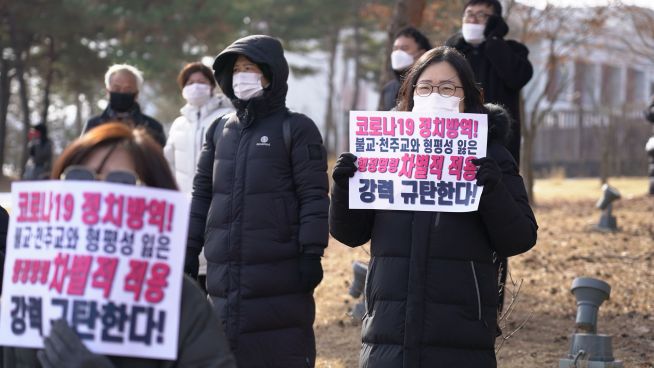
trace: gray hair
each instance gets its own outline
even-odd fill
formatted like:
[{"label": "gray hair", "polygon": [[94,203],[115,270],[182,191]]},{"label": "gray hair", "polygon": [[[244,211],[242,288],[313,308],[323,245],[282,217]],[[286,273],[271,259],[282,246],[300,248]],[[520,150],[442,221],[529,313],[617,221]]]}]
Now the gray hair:
[{"label": "gray hair", "polygon": [[124,71],[129,73],[133,75],[137,81],[137,85],[139,92],[141,89],[144,81],[142,72],[135,67],[127,64],[115,64],[110,67],[105,74],[104,80],[105,82],[105,86],[108,90],[110,87],[110,82],[111,78],[115,73]]}]

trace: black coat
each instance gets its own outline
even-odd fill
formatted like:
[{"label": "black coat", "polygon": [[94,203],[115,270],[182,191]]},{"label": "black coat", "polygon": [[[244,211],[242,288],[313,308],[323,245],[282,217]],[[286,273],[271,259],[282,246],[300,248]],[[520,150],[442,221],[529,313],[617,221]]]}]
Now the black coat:
[{"label": "black coat", "polygon": [[513,119],[511,126],[512,133],[507,145],[508,149],[519,165],[520,159],[520,144],[521,140],[520,123],[520,91],[529,81],[533,74],[533,68],[528,59],[529,50],[522,44],[518,42],[501,38],[488,39],[477,47],[466,42],[459,32],[447,41],[446,45],[455,48],[465,56],[472,68],[477,82],[481,84],[485,102],[502,105],[507,109]]},{"label": "black coat", "polygon": [[163,147],[166,143],[166,136],[162,125],[155,119],[141,112],[140,107],[136,102],[133,108],[128,112],[126,117],[122,117],[116,112],[112,110],[109,106],[104,110],[102,114],[91,118],[87,121],[81,133],[85,133],[94,128],[109,121],[121,121],[127,119],[131,120],[136,127],[144,127],[156,141],[158,143]]},{"label": "black coat", "polygon": [[[371,257],[365,289],[366,313],[363,323],[360,367],[373,368],[405,368],[434,367],[483,368],[496,366],[494,350],[498,296],[497,274],[493,261],[493,253],[506,257],[525,252],[535,244],[537,227],[535,218],[528,204],[523,182],[514,160],[504,146],[493,139],[489,142],[488,155],[496,160],[503,171],[502,179],[491,192],[483,194],[478,211],[465,213],[423,212],[376,210],[348,210],[348,190],[335,184],[332,191],[332,201],[330,209],[330,232],[338,240],[349,246],[359,246],[371,240]],[[491,135],[501,135],[504,129],[496,125],[508,123],[497,119],[502,114],[488,115]]]},{"label": "black coat", "polygon": [[[289,112],[285,106],[287,87],[288,68],[280,42],[267,36],[251,36],[235,42],[218,56],[214,65],[217,80],[225,94],[231,99],[238,112],[226,122],[219,120],[209,128],[194,180],[187,259],[195,259],[203,245],[207,262],[207,289],[216,311],[225,324],[226,332],[239,367],[312,367],[315,360],[315,341],[312,326],[316,315],[312,292],[301,291],[299,259],[301,252],[321,253],[328,241],[328,188],[326,156],[320,133],[313,121],[304,115]],[[232,87],[232,67],[237,54],[244,54],[270,74],[271,85],[262,96],[246,101],[236,100]],[[283,120],[290,117],[291,139],[290,158],[283,137]],[[187,271],[193,273],[191,268],[187,261]]]},{"label": "black coat", "polygon": [[401,86],[401,82],[398,75],[396,77],[385,84],[382,90],[381,95],[379,110],[382,111],[389,111],[393,109],[397,105],[397,101],[399,92]]}]

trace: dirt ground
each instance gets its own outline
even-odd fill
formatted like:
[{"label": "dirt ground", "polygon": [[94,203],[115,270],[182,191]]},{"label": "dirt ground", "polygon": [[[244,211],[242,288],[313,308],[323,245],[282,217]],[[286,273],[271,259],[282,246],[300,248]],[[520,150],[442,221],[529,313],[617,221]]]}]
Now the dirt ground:
[{"label": "dirt ground", "polygon": [[[615,203],[614,210],[620,229],[617,233],[600,233],[591,231],[590,226],[599,220],[599,212],[594,205],[600,195],[598,180],[574,180],[550,179],[538,181],[536,187],[537,204],[535,211],[539,225],[539,239],[535,248],[525,254],[512,258],[510,262],[511,275],[516,283],[523,282],[510,318],[502,322],[505,333],[513,331],[526,320],[526,324],[507,340],[498,354],[498,366],[527,368],[558,367],[558,360],[567,354],[576,313],[575,299],[569,290],[573,279],[580,276],[594,277],[608,282],[612,288],[610,299],[600,307],[598,332],[613,335],[614,356],[630,368],[653,368],[654,363],[654,197],[646,195],[646,179],[617,179],[610,182],[620,190],[623,198]],[[318,354],[317,366],[322,368],[357,367],[360,342],[360,324],[349,317],[347,313],[356,302],[347,293],[352,274],[351,265],[354,260],[368,260],[365,248],[351,249],[332,239],[324,259],[325,279],[316,291],[317,316],[315,326]]]}]

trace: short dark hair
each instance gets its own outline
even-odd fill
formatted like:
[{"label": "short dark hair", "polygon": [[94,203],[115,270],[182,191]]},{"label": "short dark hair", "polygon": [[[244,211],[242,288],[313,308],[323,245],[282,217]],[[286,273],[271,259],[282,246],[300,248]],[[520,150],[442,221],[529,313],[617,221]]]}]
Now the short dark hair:
[{"label": "short dark hair", "polygon": [[74,165],[82,165],[93,152],[104,147],[118,145],[127,151],[133,162],[136,173],[140,179],[146,186],[167,189],[177,189],[176,181],[165,158],[161,147],[144,128],[133,129],[127,124],[120,122],[108,122],[93,129],[83,135],[68,146],[55,163],[51,175],[51,179],[58,179],[67,167]]},{"label": "short dark hair", "polygon": [[418,45],[420,49],[426,51],[432,48],[431,44],[428,38],[416,28],[409,26],[402,29],[396,33],[395,38],[396,39],[400,37],[406,37],[414,39]]},{"label": "short dark hair", "polygon": [[494,14],[498,16],[502,16],[502,7],[501,3],[497,0],[469,0],[464,7],[464,12],[469,6],[476,5],[487,5],[493,8]]},{"label": "short dark hair", "polygon": [[177,82],[180,88],[183,89],[192,74],[199,72],[208,79],[210,83],[212,88],[215,88],[216,84],[212,70],[208,67],[200,62],[194,62],[186,65],[184,67],[180,72],[177,78]]},{"label": "short dark hair", "polygon": [[445,46],[440,46],[428,51],[419,58],[410,69],[399,91],[398,104],[397,111],[411,111],[413,107],[413,98],[415,87],[419,78],[428,66],[441,62],[446,62],[454,68],[461,82],[464,93],[465,113],[485,113],[481,91],[475,82],[474,74],[469,64],[463,55],[453,48]]}]

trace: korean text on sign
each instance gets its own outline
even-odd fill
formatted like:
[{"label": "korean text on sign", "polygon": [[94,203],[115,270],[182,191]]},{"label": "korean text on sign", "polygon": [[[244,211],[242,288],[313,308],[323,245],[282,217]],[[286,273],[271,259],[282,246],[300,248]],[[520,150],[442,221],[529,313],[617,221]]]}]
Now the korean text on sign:
[{"label": "korean text on sign", "polygon": [[408,112],[351,111],[350,116],[350,151],[358,157],[358,171],[350,181],[349,196],[350,208],[456,212],[468,212],[477,210],[483,188],[476,185],[476,166],[470,161],[486,156],[487,137],[488,133],[487,116],[482,114],[467,114]]},{"label": "korean text on sign", "polygon": [[49,335],[51,321],[62,318],[75,330],[88,348],[95,353],[171,360],[176,358],[183,263],[188,223],[189,204],[185,195],[174,191],[100,182],[53,181],[49,182],[19,182],[12,185],[12,214],[9,228],[0,314],[0,345],[41,348],[43,337]]}]

